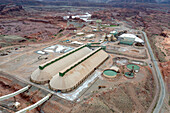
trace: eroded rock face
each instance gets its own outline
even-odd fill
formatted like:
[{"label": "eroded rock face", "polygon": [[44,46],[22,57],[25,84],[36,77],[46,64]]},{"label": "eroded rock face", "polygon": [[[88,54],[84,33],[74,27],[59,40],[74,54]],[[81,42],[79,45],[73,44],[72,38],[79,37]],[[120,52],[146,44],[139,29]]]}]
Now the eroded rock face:
[{"label": "eroded rock face", "polygon": [[[15,15],[19,15],[17,13],[21,14],[24,14],[25,12],[25,11],[22,6],[18,5],[0,5],[0,14],[3,15],[8,15],[12,13],[16,13],[17,14]],[[20,12],[22,13],[19,13]]]},{"label": "eroded rock face", "polygon": [[169,30],[164,30],[160,35],[164,37],[169,38],[170,36],[170,30],[168,31]]},{"label": "eroded rock face", "polygon": [[65,22],[67,21],[62,18],[64,17],[59,16],[54,16],[56,17],[50,16],[45,16],[44,19],[46,19],[54,21],[60,21]]},{"label": "eroded rock face", "polygon": [[98,11],[93,13],[91,17],[92,18],[101,19],[103,21],[107,20],[111,20],[111,18],[116,19],[123,19],[134,16],[139,15],[139,13],[140,11],[133,9],[122,8],[120,9],[113,9]]}]

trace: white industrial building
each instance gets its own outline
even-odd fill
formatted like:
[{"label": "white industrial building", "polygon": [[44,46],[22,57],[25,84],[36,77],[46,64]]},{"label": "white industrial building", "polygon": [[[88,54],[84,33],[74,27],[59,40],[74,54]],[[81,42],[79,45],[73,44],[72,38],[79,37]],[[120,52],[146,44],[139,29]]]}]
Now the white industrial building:
[{"label": "white industrial building", "polygon": [[88,34],[90,35],[86,35],[85,38],[90,39],[90,38],[94,38],[95,36],[95,34]]},{"label": "white industrial building", "polygon": [[77,41],[74,41],[70,43],[73,44],[82,45],[85,44]]},{"label": "white industrial building", "polygon": [[85,35],[84,32],[81,32],[77,33],[77,36],[81,36]]},{"label": "white industrial building", "polygon": [[144,43],[144,41],[140,38],[133,34],[123,34],[118,37],[125,39],[130,38],[135,38],[134,42],[135,40],[135,42]]}]

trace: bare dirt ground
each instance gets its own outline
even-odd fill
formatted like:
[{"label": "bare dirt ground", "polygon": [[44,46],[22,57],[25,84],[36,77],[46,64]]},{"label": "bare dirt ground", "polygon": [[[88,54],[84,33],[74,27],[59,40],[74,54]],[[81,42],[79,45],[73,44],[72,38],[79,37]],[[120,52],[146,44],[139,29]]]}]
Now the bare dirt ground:
[{"label": "bare dirt ground", "polygon": [[[10,52],[12,53],[6,56],[2,56],[4,57],[0,59],[2,64],[0,67],[2,67],[0,68],[6,70],[5,72],[13,74],[15,73],[16,75],[21,76],[24,78],[29,80],[29,77],[33,71],[37,68],[37,66],[47,61],[48,60],[47,59],[39,59],[39,56],[42,56],[34,52],[37,50],[41,50],[42,49],[35,47],[37,46],[31,46],[33,47],[28,47],[24,48],[24,52],[23,49],[13,50]],[[57,54],[51,53],[45,56],[48,58],[48,59],[49,60],[61,54]],[[28,69],[28,67],[30,67],[31,65],[31,68]],[[25,73],[22,73],[23,72]]]},{"label": "bare dirt ground", "polygon": [[[108,112],[117,112],[117,113],[121,112],[125,112],[129,113],[134,112],[140,112],[142,113],[147,111],[155,95],[155,89],[154,80],[152,76],[152,73],[148,66],[144,66],[146,67],[141,67],[141,68],[140,72],[136,74],[134,79],[129,79],[125,78],[121,73],[121,75],[117,75],[114,79],[110,79],[106,78],[101,75],[89,89],[81,96],[81,101],[82,99],[85,101],[82,101],[76,104],[76,105],[72,110],[73,113],[76,112],[90,112],[90,113],[94,112],[94,113],[107,111]],[[107,66],[107,70],[113,62],[113,61],[108,60],[106,63],[108,67]],[[99,89],[98,89],[98,86],[104,86],[107,88]],[[100,67],[101,71],[102,67]]]},{"label": "bare dirt ground", "polygon": [[[155,86],[151,85],[148,81],[153,82],[153,78],[152,77],[148,75],[146,79],[139,83],[132,83],[134,82],[129,83],[124,80],[125,83],[123,84],[119,82],[119,84],[114,84],[114,81],[117,82],[117,79],[116,81],[114,80],[108,84],[110,82],[106,82],[106,80],[102,80],[100,83],[99,81],[94,84],[103,85],[105,84],[106,88],[107,89],[100,89],[95,92],[93,96],[86,100],[76,104],[76,105],[72,110],[73,113],[76,112],[76,113],[81,112],[97,113],[98,112],[117,112],[115,113],[125,112],[129,113],[134,112],[146,112],[154,96],[154,92],[150,93],[151,90],[152,92]],[[145,84],[140,84],[143,82]]]},{"label": "bare dirt ground", "polygon": [[131,46],[122,45],[118,45],[114,44],[116,45],[110,44],[112,45],[108,45],[107,49],[105,50],[111,53],[116,53],[120,55],[124,55],[130,57],[142,59],[144,59],[148,58],[148,56],[145,48],[139,49],[137,49]]},{"label": "bare dirt ground", "polygon": [[160,63],[160,68],[162,72],[163,78],[165,82],[166,90],[166,98],[165,98],[163,107],[163,109],[164,107],[163,112],[167,113],[170,112],[169,106],[170,104],[170,96],[169,98],[170,90],[170,75],[169,77],[170,73],[170,61],[166,62],[164,62]]},{"label": "bare dirt ground", "polygon": [[156,39],[156,46],[161,49],[162,53],[163,53],[166,61],[170,61],[170,35],[169,37],[157,36]]}]

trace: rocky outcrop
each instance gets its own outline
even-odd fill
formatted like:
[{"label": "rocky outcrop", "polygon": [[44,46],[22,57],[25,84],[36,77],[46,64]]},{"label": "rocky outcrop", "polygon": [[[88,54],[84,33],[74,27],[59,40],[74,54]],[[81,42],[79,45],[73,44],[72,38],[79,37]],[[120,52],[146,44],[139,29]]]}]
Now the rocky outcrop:
[{"label": "rocky outcrop", "polygon": [[170,36],[170,31],[166,30],[168,31],[164,30],[166,31],[163,31],[160,35],[166,38],[169,38]]},{"label": "rocky outcrop", "polygon": [[30,18],[26,20],[29,20],[27,21],[36,22],[47,23],[51,23],[51,22],[47,20],[39,19]]},{"label": "rocky outcrop", "polygon": [[66,21],[62,18],[64,17],[58,16],[54,16],[56,17],[50,16],[45,16],[44,19],[50,19],[60,21]]},{"label": "rocky outcrop", "polygon": [[[150,1],[146,0],[72,0],[72,2],[86,2],[99,3],[106,3],[119,2],[123,2],[132,3],[141,2],[152,3],[156,3],[156,0],[148,0]],[[160,0],[160,2],[169,1],[167,0]],[[57,1],[55,0],[43,0],[46,1]],[[57,0],[60,1],[68,1],[66,0]]]},{"label": "rocky outcrop", "polygon": [[25,11],[22,6],[18,5],[14,5],[8,4],[10,5],[1,5],[0,8],[0,14],[3,15],[12,15],[10,14],[15,15],[17,16],[18,15],[25,15],[26,12]]},{"label": "rocky outcrop", "polygon": [[66,24],[67,20],[64,20],[64,18],[60,16],[46,16],[42,19],[48,20],[50,24],[58,24],[60,22],[65,22]]}]

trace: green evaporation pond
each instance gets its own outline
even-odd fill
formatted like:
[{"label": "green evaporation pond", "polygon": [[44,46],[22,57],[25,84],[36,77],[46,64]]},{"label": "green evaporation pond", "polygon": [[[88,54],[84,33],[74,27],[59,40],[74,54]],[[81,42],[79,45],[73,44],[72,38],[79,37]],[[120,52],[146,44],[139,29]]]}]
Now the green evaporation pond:
[{"label": "green evaporation pond", "polygon": [[132,70],[134,66],[134,70],[139,70],[140,68],[140,67],[134,64],[128,64],[127,67],[128,68]]},{"label": "green evaporation pond", "polygon": [[116,76],[117,74],[118,73],[112,70],[105,70],[104,73],[105,75],[112,76]]},{"label": "green evaporation pond", "polygon": [[130,72],[126,72],[125,75],[127,77],[133,78],[134,76],[134,74],[132,72],[130,75]]}]

